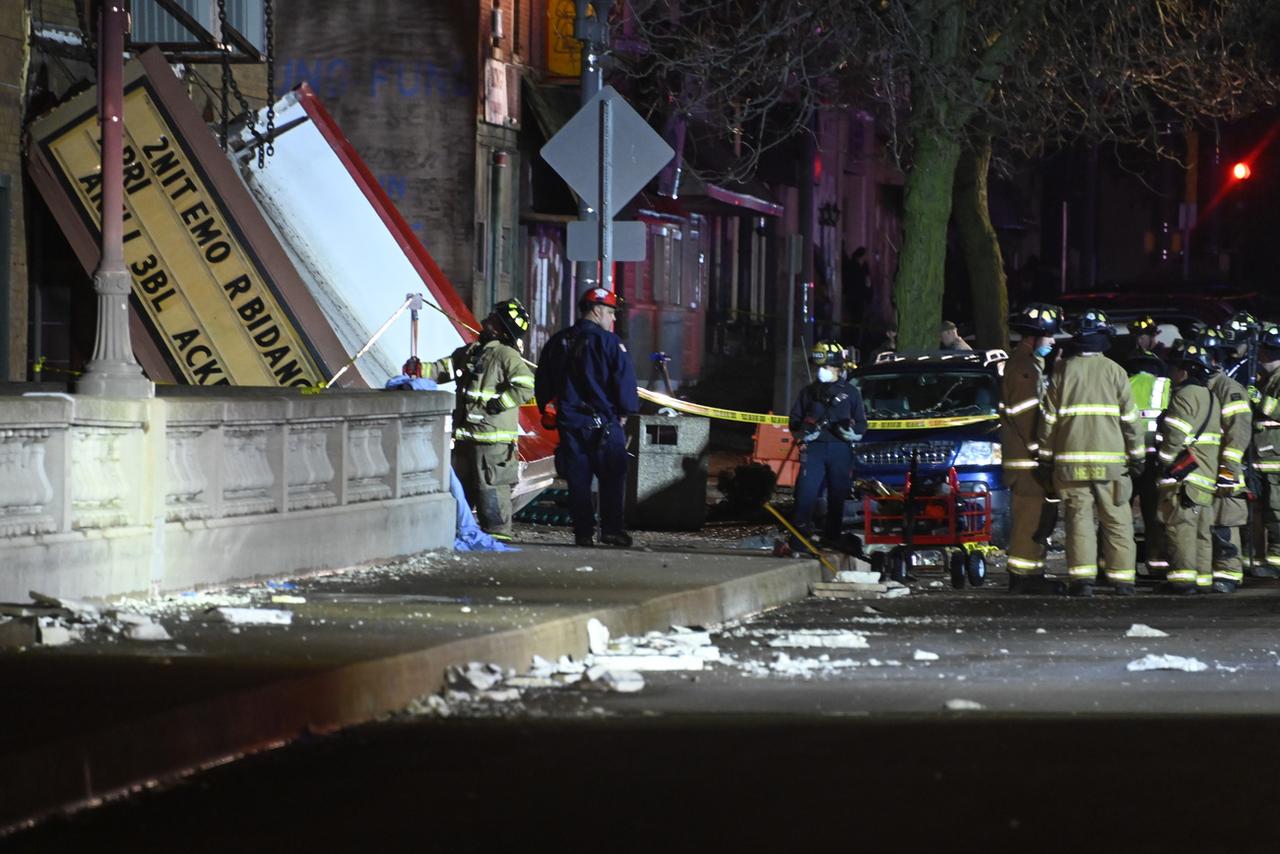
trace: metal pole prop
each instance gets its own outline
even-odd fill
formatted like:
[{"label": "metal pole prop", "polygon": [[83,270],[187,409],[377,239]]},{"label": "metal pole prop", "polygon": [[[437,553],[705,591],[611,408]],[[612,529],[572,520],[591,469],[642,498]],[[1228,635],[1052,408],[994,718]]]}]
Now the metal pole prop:
[{"label": "metal pole prop", "polygon": [[101,139],[101,255],[94,279],[98,313],[93,355],[75,389],[78,393],[113,397],[142,398],[154,396],[154,386],[143,374],[132,353],[129,324],[129,299],[132,278],[125,266],[123,251],[123,56],[128,14],[121,0],[104,0],[99,4],[98,85],[98,111]]},{"label": "metal pole prop", "polygon": [[610,291],[614,291],[612,271],[612,222],[613,212],[610,199],[612,179],[611,151],[612,147],[612,113],[611,104],[608,98],[600,101],[600,129],[599,152],[600,174],[599,182],[600,192],[600,208],[598,217],[600,270],[599,279],[602,287]]},{"label": "metal pole prop", "polygon": [[[601,62],[602,42],[608,24],[601,24],[602,15],[607,19],[609,3],[592,3],[587,0],[575,0],[575,21],[574,36],[581,41],[582,51],[580,80],[581,94],[580,103],[584,105],[599,92],[603,84],[603,74]],[[598,282],[597,273],[599,265],[579,260],[575,265],[577,292],[581,293]],[[566,292],[563,301],[565,308],[564,322],[567,326],[573,322],[577,294],[573,294],[573,286],[566,281]],[[585,202],[579,201],[579,220],[588,221],[594,214]],[[595,17],[587,15],[594,4]]]}]

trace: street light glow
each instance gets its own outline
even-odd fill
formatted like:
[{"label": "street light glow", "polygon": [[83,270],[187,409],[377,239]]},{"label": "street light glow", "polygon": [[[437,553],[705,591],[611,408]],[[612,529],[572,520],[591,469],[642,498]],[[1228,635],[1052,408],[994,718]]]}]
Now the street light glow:
[{"label": "street light glow", "polygon": [[1241,181],[1248,179],[1251,175],[1251,169],[1248,163],[1242,161],[1234,164],[1232,168],[1231,173],[1234,179]]}]

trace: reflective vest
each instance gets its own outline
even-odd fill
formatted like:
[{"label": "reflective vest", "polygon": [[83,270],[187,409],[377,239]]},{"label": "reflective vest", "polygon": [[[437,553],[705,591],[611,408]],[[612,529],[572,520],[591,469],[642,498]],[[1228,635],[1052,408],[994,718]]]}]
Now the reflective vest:
[{"label": "reflective vest", "polygon": [[1154,375],[1143,370],[1129,377],[1131,390],[1145,436],[1146,453],[1156,453],[1157,420],[1168,407],[1173,386],[1168,378]]},{"label": "reflective vest", "polygon": [[517,442],[519,434],[518,407],[532,399],[534,390],[534,375],[515,348],[496,340],[473,342],[458,349],[451,354],[424,367],[424,372],[439,383],[455,382],[454,439],[484,444],[508,444]]},{"label": "reflective vest", "polygon": [[1129,460],[1145,458],[1143,436],[1136,423],[1138,416],[1127,375],[1118,364],[1099,353],[1083,353],[1057,361],[1045,399],[1039,433],[1038,459],[1054,464],[1055,478],[1065,481],[1110,481],[1126,475]]}]

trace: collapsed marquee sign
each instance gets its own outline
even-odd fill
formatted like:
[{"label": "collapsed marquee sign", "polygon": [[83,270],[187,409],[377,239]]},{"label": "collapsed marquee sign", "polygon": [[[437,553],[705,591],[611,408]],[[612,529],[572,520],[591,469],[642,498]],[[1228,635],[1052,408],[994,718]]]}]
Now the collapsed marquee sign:
[{"label": "collapsed marquee sign", "polygon": [[[300,387],[321,385],[346,359],[343,348],[225,155],[221,152],[158,49],[127,64],[124,82],[124,255],[133,286],[131,321],[135,352],[148,376],[155,380],[201,385]],[[100,152],[95,90],[89,90],[33,124],[29,157],[30,173],[87,271],[95,270],[99,257],[101,193]]]},{"label": "collapsed marquee sign", "polygon": [[[221,149],[161,53],[154,48],[125,66],[125,260],[132,277],[131,326],[133,350],[148,377],[157,382],[286,388],[321,385],[367,343],[409,291],[420,292],[432,309],[420,319],[430,356],[443,355],[474,339],[479,323],[305,82],[276,104],[279,131],[269,168],[257,170],[250,157],[241,167]],[[28,171],[87,272],[96,270],[100,253],[100,164],[95,90],[91,89],[33,123]],[[535,406],[520,411],[520,480],[512,497],[533,496],[552,481],[555,435],[541,427]],[[341,379],[344,387],[381,387],[401,363],[409,331],[410,318],[404,317]]]}]

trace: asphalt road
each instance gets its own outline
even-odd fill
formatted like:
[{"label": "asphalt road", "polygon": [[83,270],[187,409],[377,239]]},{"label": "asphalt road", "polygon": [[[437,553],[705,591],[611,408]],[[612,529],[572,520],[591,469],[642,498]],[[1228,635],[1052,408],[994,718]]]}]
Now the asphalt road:
[{"label": "asphalt road", "polygon": [[[310,737],[0,841],[14,851],[130,850],[135,851],[595,850],[798,849],[816,844],[879,850],[983,850],[1276,851],[1280,841],[1272,800],[1280,784],[1280,586],[1268,582],[1233,596],[1166,597],[1144,590],[1134,598],[1009,597],[998,574],[981,590],[930,589],[925,574],[921,591],[895,600],[810,600],[725,628],[713,638],[728,661],[697,673],[648,674],[639,694],[609,694],[569,688],[528,690],[519,703],[481,704],[471,716],[401,717],[327,737]],[[1126,665],[1149,654],[1195,658],[1204,670],[1131,672]],[[772,644],[855,634],[866,647],[816,649]],[[1155,627],[1168,637],[1125,638],[1134,623]],[[943,710],[954,699],[982,706],[968,711]]]}]

